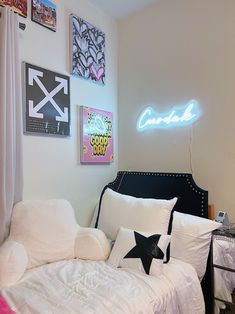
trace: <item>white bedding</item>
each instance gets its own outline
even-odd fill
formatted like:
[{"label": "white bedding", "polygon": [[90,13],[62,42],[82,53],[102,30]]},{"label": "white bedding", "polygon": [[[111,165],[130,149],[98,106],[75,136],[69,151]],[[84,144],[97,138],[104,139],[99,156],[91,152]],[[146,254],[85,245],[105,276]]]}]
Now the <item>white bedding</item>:
[{"label": "white bedding", "polygon": [[104,262],[83,261],[78,259],[66,261],[62,261],[38,267],[28,271],[16,285],[0,291],[11,307],[19,314],[106,314],[110,313],[115,314],[146,314],[150,313],[161,314],[201,314],[205,313],[204,306],[204,302],[199,281],[193,267],[178,260],[171,258],[170,262],[164,265],[164,275],[158,278],[139,273],[135,271],[127,269],[113,269]]},{"label": "white bedding", "polygon": [[[230,238],[222,236],[214,236],[213,247],[213,260],[214,264],[220,265],[234,269],[235,261],[235,238]],[[215,291],[215,295],[219,298],[227,301],[232,302],[231,294],[235,287],[235,273],[223,270],[217,269],[219,268],[214,268]],[[221,302],[215,302],[215,313],[219,313],[220,309],[226,306]]]}]

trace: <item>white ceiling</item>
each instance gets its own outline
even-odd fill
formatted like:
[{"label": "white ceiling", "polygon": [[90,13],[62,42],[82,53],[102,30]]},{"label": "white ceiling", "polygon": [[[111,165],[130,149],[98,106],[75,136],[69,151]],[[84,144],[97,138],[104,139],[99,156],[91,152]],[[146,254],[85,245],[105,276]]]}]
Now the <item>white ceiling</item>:
[{"label": "white ceiling", "polygon": [[157,1],[158,0],[89,0],[94,6],[98,7],[102,10],[106,12],[115,18],[119,19],[127,16],[142,9],[147,6]]}]

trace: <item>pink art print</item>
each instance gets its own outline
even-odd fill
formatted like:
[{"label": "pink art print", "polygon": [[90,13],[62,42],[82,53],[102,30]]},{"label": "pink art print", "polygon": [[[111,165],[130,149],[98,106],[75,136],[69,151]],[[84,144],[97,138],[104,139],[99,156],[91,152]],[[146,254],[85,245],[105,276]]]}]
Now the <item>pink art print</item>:
[{"label": "pink art print", "polygon": [[0,295],[0,313],[3,314],[15,314],[15,313],[9,306],[6,301],[3,297],[4,296]]},{"label": "pink art print", "polygon": [[113,161],[113,120],[112,113],[105,111],[82,106],[80,107],[81,123],[81,163],[109,163]]}]

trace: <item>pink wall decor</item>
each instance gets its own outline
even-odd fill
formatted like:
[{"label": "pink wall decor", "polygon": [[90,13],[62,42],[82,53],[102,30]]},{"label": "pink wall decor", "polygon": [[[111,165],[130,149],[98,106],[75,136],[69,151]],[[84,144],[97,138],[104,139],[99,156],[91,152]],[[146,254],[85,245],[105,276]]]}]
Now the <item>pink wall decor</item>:
[{"label": "pink wall decor", "polygon": [[80,106],[81,138],[81,163],[109,163],[113,161],[113,113],[109,112],[98,109],[88,108],[90,107]]},{"label": "pink wall decor", "polygon": [[5,314],[16,314],[15,311],[12,310],[6,301],[3,297],[4,296],[0,295],[0,313]]}]

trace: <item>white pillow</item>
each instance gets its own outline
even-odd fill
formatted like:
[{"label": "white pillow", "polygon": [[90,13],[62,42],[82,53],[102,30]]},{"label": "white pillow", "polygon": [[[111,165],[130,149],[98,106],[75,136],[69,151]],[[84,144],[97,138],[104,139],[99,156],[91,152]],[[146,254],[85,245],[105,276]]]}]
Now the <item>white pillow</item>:
[{"label": "white pillow", "polygon": [[102,231],[98,229],[90,228],[86,228],[80,227],[76,237],[75,244],[75,257],[82,259],[89,260],[105,260],[108,258],[110,251],[110,244],[103,231]]},{"label": "white pillow", "polygon": [[79,226],[76,221],[74,211],[71,205],[68,201],[61,199],[52,199],[50,200],[32,200],[22,201],[16,204],[13,209],[9,239],[22,243],[27,251],[29,261],[27,269],[55,261],[74,258],[74,249],[75,239]]},{"label": "white pillow", "polygon": [[171,236],[171,248],[170,255],[173,257],[189,263],[195,268],[199,278],[201,281],[205,273],[210,245],[212,231],[220,227],[221,224],[211,220],[187,214],[180,213],[176,211],[173,214],[173,222]]},{"label": "white pillow", "polygon": [[114,245],[111,252],[110,256],[108,260],[108,264],[114,267],[119,267],[130,268],[145,273],[152,275],[157,277],[163,273],[163,261],[166,251],[168,245],[170,241],[170,235],[165,235],[155,234],[143,232],[138,232],[128,229],[121,227],[119,231]]},{"label": "white pillow", "polygon": [[104,231],[107,237],[113,240],[116,238],[119,228],[123,227],[135,230],[141,230],[145,232],[164,234],[167,234],[171,212],[178,198],[174,198],[170,200],[137,198],[132,196],[120,194],[108,188],[104,192],[102,199],[98,224],[98,228]]},{"label": "white pillow", "polygon": [[25,271],[28,263],[28,259],[26,251],[23,245],[14,241],[11,241],[7,240],[0,248],[0,287],[5,287],[14,284],[21,278]]}]

